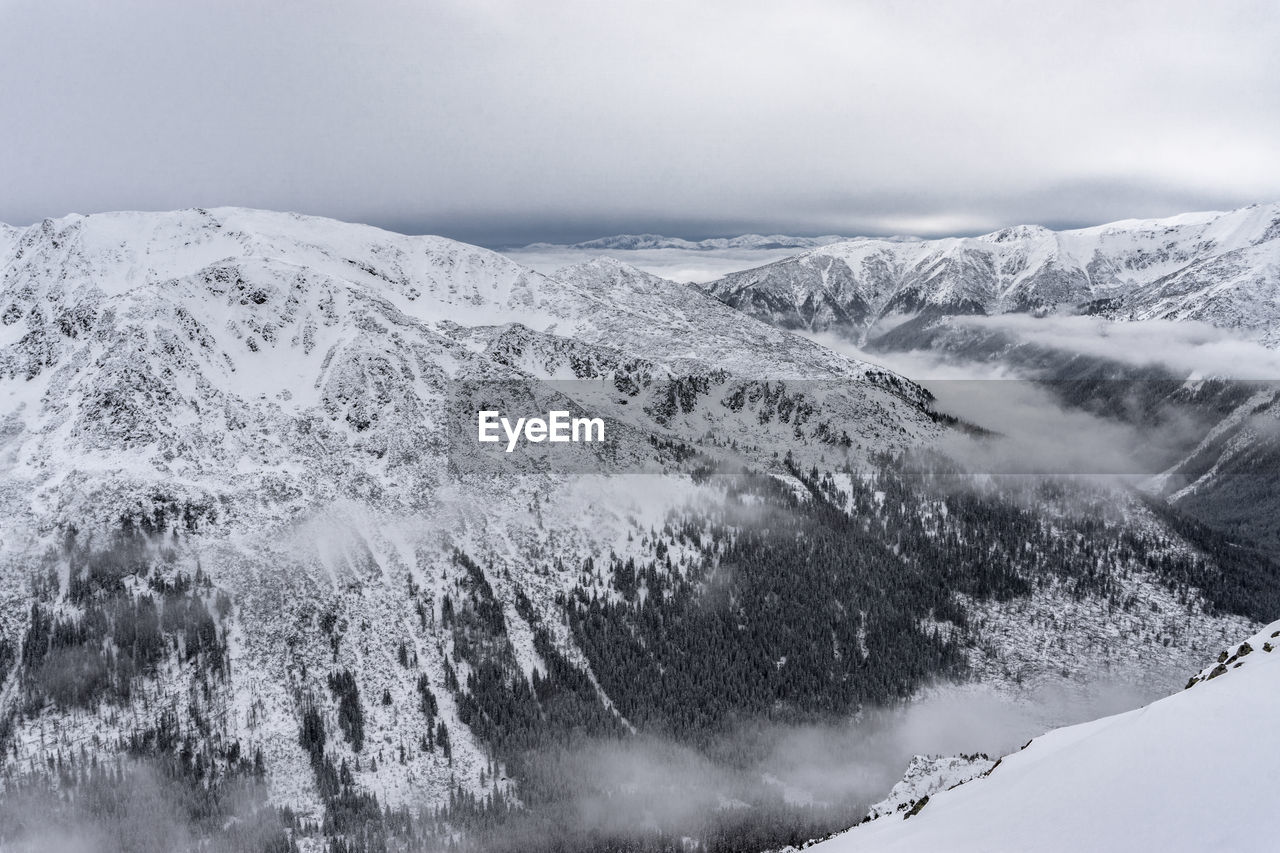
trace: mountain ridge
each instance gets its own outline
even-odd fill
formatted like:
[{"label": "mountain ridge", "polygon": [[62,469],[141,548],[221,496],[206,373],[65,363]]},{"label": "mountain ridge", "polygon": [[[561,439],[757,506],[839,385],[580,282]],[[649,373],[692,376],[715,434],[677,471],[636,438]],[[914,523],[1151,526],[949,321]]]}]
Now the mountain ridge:
[{"label": "mountain ridge", "polygon": [[696,287],[732,306],[784,328],[836,332],[857,341],[865,341],[877,324],[899,315],[989,314],[1083,309],[1120,319],[1193,319],[1237,328],[1275,344],[1280,312],[1267,310],[1256,316],[1252,309],[1273,304],[1280,274],[1280,202],[1227,211],[1185,214],[1162,219],[1130,220],[1057,232],[1038,226],[1016,226],[980,236],[906,242],[860,239],[827,245],[756,269],[738,272]]},{"label": "mountain ridge", "polygon": [[[563,623],[561,598],[580,580],[577,570],[550,571],[548,552],[570,561],[636,552],[635,533],[706,489],[686,475],[669,475],[686,443],[722,429],[720,457],[782,471],[763,436],[769,431],[821,451],[843,434],[878,449],[898,448],[943,429],[926,411],[927,394],[910,382],[760,323],[687,289],[618,264],[589,265],[560,280],[539,275],[483,248],[287,214],[230,208],[70,217],[7,232],[0,256],[0,391],[6,413],[0,435],[0,563],[3,700],[18,753],[38,762],[93,743],[99,686],[49,699],[33,687],[65,660],[41,620],[92,624],[98,646],[112,647],[114,623],[94,608],[134,608],[155,595],[197,618],[208,638],[173,660],[138,659],[152,674],[115,681],[117,656],[96,663],[112,690],[149,699],[124,705],[112,738],[93,748],[106,761],[131,737],[208,716],[221,722],[188,746],[231,774],[227,745],[262,763],[275,802],[315,817],[337,809],[324,761],[358,763],[361,748],[339,736],[342,711],[325,678],[350,671],[362,695],[368,737],[391,738],[401,760],[363,764],[349,790],[373,791],[388,807],[440,806],[459,790],[492,794],[493,748],[463,720],[470,712],[448,673],[473,669],[451,657],[441,622],[474,607],[499,618],[502,665],[547,675],[557,665],[589,679],[591,670]],[[607,417],[630,442],[578,472],[536,462],[478,459],[465,409],[472,392],[514,407],[578,402]],[[319,753],[297,742],[298,716],[311,707],[334,741]],[[635,498],[609,480],[610,465],[649,474]],[[194,709],[171,718],[167,699],[189,691]],[[832,383],[825,402],[804,392],[805,379]],[[419,675],[437,710],[417,714]],[[737,451],[728,446],[746,432],[766,449]],[[451,752],[426,749],[447,725]],[[807,400],[805,425],[785,408]],[[226,600],[213,620],[199,614]],[[410,669],[397,646],[413,651]]]},{"label": "mountain ridge", "polygon": [[836,235],[826,235],[814,237],[801,237],[777,234],[764,235],[752,233],[732,237],[708,238],[696,241],[654,234],[621,234],[569,244],[538,242],[519,247],[518,251],[549,250],[632,250],[677,249],[694,251],[736,249],[766,249],[807,248],[832,244],[850,239]]}]

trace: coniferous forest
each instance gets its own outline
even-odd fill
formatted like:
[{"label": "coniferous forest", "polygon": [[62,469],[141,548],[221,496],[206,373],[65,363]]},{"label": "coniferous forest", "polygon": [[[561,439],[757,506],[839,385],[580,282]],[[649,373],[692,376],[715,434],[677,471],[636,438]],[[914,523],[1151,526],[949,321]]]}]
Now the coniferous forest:
[{"label": "coniferous forest", "polygon": [[[338,667],[323,676],[324,691],[300,697],[296,733],[327,809],[323,826],[267,805],[262,760],[203,724],[228,676],[227,626],[235,604],[204,575],[166,571],[166,540],[151,525],[124,521],[109,547],[95,548],[68,534],[62,556],[69,572],[64,591],[53,570],[38,579],[27,629],[19,641],[0,644],[0,665],[22,693],[16,713],[129,706],[166,672],[187,672],[196,686],[184,714],[163,714],[158,725],[131,734],[116,763],[103,764],[72,751],[52,759],[44,782],[17,781],[5,803],[40,802],[41,820],[90,823],[128,849],[164,849],[207,835],[227,850],[294,850],[298,838],[324,838],[328,850],[763,850],[814,838],[859,820],[867,803],[792,804],[770,788],[739,779],[731,784],[746,808],[670,815],[598,774],[600,755],[624,762],[632,749],[700,757],[744,774],[758,745],[741,734],[755,726],[826,724],[903,702],[927,684],[967,678],[968,650],[982,639],[965,602],[1014,600],[1050,583],[1121,609],[1133,607],[1119,579],[1140,571],[1192,604],[1256,619],[1280,607],[1280,573],[1266,552],[1229,539],[1153,500],[1143,505],[1193,548],[1172,548],[1166,534],[1135,532],[1101,495],[1075,484],[1042,479],[1015,487],[976,486],[948,461],[929,455],[879,458],[870,472],[804,470],[783,459],[790,481],[743,472],[717,473],[689,454],[698,477],[723,488],[722,502],[671,515],[663,526],[638,533],[642,558],[557,556],[553,569],[577,580],[557,601],[559,625],[548,624],[522,592],[514,604],[545,667],[527,678],[517,662],[508,619],[480,563],[460,549],[451,556],[457,580],[439,601],[440,625],[453,650],[443,689],[417,672],[415,655],[402,642],[397,656],[428,734],[408,748],[434,752],[452,763],[452,732],[440,716],[440,688],[451,694],[461,721],[490,752],[492,789],[481,797],[458,785],[445,806],[418,813],[388,809],[356,782],[348,758],[336,758],[331,745],[341,741],[361,760],[374,760],[365,746],[365,716],[370,702],[392,703],[391,694],[363,695],[351,670]],[[583,803],[618,798],[642,817],[631,824],[585,824],[573,816]],[[0,814],[0,837],[20,837],[31,815],[8,805]],[[554,637],[567,630],[587,664],[573,663]],[[175,819],[157,827],[138,817],[141,808],[162,808]],[[338,649],[338,624],[325,616],[320,623]],[[336,709],[327,726],[320,701]],[[230,820],[235,833],[210,831]]]}]

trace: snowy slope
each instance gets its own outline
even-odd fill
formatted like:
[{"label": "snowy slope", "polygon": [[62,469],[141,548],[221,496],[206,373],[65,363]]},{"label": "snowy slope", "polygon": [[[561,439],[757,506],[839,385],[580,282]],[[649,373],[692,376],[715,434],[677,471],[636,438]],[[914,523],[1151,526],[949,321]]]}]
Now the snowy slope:
[{"label": "snowy slope", "polygon": [[[340,669],[356,673],[370,746],[355,780],[390,807],[440,804],[454,785],[482,793],[489,748],[472,736],[447,685],[450,665],[465,671],[440,624],[444,598],[471,580],[450,557],[455,548],[476,558],[503,613],[515,660],[527,675],[547,667],[533,647],[531,621],[540,614],[571,663],[585,665],[555,610],[555,598],[576,583],[575,572],[550,572],[548,554],[574,561],[632,549],[631,533],[662,524],[667,507],[682,506],[702,493],[687,477],[653,475],[624,489],[604,475],[576,476],[534,465],[473,469],[457,450],[459,389],[501,382],[516,401],[575,401],[602,414],[630,440],[631,456],[612,465],[658,463],[646,439],[690,441],[720,434],[722,447],[760,422],[750,405],[736,412],[722,402],[733,392],[769,380],[820,379],[833,385],[825,416],[868,447],[889,449],[938,434],[919,386],[763,324],[695,292],[617,264],[597,263],[548,278],[486,250],[434,237],[404,237],[364,226],[265,211],[222,209],[73,216],[0,232],[0,588],[0,625],[9,649],[19,647],[32,619],[33,585],[50,568],[62,579],[46,597],[51,612],[75,615],[80,606],[65,600],[71,570],[64,540],[105,546],[123,520],[159,529],[157,582],[200,573],[233,603],[220,627],[231,661],[229,680],[211,692],[191,661],[170,660],[135,688],[139,701],[121,708],[44,708],[18,719],[5,775],[91,748],[93,758],[113,756],[132,735],[158,727],[172,704],[218,723],[203,739],[261,752],[275,801],[316,817],[324,808],[298,734],[302,708],[318,707],[331,734],[339,714],[325,676]],[[419,676],[434,690],[453,742],[452,760],[415,746],[433,732],[417,707]],[[19,670],[0,667],[0,704],[10,711],[20,699]],[[789,424],[774,424],[789,442],[821,441]],[[356,764],[353,750],[332,734],[329,754]],[[412,668],[398,661],[401,646],[412,652]]]},{"label": "snowy slope", "polygon": [[611,258],[598,258],[559,270],[553,278],[571,287],[588,308],[567,334],[577,339],[617,346],[625,341],[625,349],[688,368],[691,362],[716,364],[734,374],[756,378],[851,379],[888,372],[856,362],[794,335],[756,321],[744,322],[742,314],[693,290]]},{"label": "snowy slope", "polygon": [[965,783],[988,772],[996,762],[982,754],[965,756],[935,756],[917,755],[912,758],[901,780],[895,784],[887,796],[869,808],[868,817],[873,820],[907,811],[922,799]]},{"label": "snowy slope", "polygon": [[911,420],[898,390],[878,391],[873,380],[885,374],[743,316],[688,290],[616,265],[588,267],[555,279],[533,273],[491,252],[439,238],[412,238],[328,220],[243,210],[68,217],[11,233],[0,286],[0,389],[8,415],[6,473],[40,489],[53,520],[66,515],[57,502],[85,492],[84,484],[58,485],[96,472],[210,487],[215,483],[294,494],[304,504],[323,469],[331,495],[360,493],[376,471],[381,502],[412,509],[421,505],[427,455],[416,451],[441,444],[439,409],[451,381],[551,376],[547,369],[516,370],[467,343],[465,329],[522,328],[562,341],[562,362],[589,360],[606,348],[616,360],[643,359],[659,377],[692,370],[719,370],[751,379],[816,378],[872,382],[863,388],[889,421]]},{"label": "snowy slope", "polygon": [[990,314],[1097,303],[1091,309],[1120,318],[1189,318],[1258,332],[1273,327],[1280,316],[1273,297],[1280,271],[1280,203],[1221,213],[1197,213],[1156,220],[1129,220],[1088,228],[1055,232],[1039,226],[1018,226],[978,237],[911,241],[864,238],[829,245],[753,270],[734,273],[700,288],[722,301],[778,326],[819,331],[831,329],[859,339],[880,319],[897,313]]},{"label": "snowy slope", "polygon": [[1280,238],[1243,247],[1198,260],[1127,295],[1109,313],[1114,319],[1131,320],[1155,319],[1174,320],[1199,320],[1220,327],[1240,330],[1272,347],[1280,346],[1280,328],[1276,308],[1280,301]]},{"label": "snowy slope", "polygon": [[1270,850],[1280,833],[1280,812],[1274,808],[1274,786],[1280,758],[1280,740],[1274,733],[1275,698],[1280,687],[1280,655],[1273,650],[1280,639],[1280,623],[1273,623],[1202,672],[1190,689],[1134,711],[1050,732],[1003,759],[987,776],[933,796],[911,817],[888,815],[810,848],[821,853],[911,851],[1225,851]]}]

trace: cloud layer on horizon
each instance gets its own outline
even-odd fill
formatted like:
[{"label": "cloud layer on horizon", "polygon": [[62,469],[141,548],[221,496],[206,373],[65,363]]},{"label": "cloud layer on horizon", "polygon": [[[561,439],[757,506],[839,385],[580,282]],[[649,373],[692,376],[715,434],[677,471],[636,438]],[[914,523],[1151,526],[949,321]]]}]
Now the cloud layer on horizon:
[{"label": "cloud layer on horizon", "polygon": [[689,237],[750,232],[967,234],[1017,222],[1069,225],[1243,204],[1280,197],[1280,167],[1272,143],[1280,134],[1279,9],[1259,0],[1209,6],[1184,0],[1103,5],[1077,0],[1046,9],[986,0],[911,4],[806,0],[782,6],[709,0],[690,3],[458,0],[419,4],[232,0],[194,5],[129,0],[109,6],[74,0],[59,4],[5,4],[0,13],[0,154],[6,172],[0,219],[16,225],[73,212],[236,205],[288,209],[495,244],[571,240],[641,229]]}]

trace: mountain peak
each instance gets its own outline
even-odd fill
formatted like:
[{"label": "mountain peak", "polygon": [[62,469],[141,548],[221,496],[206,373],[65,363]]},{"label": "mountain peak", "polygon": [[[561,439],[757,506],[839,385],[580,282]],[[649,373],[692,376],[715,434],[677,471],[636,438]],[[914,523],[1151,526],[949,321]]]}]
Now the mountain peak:
[{"label": "mountain peak", "polygon": [[1002,229],[976,238],[981,241],[995,243],[1004,243],[1022,240],[1032,240],[1041,239],[1052,236],[1054,232],[1042,225],[1019,225]]},{"label": "mountain peak", "polygon": [[552,277],[563,280],[584,277],[599,279],[603,277],[617,279],[624,277],[644,280],[660,278],[629,263],[610,256],[598,256],[590,259],[562,267],[553,273]]}]

